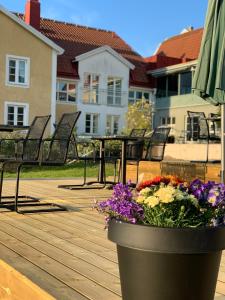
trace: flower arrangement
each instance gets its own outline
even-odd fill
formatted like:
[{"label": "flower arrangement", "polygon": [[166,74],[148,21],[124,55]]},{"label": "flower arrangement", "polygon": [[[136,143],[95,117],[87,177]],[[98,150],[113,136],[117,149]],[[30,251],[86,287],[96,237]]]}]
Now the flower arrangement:
[{"label": "flower arrangement", "polygon": [[164,227],[176,227],[174,228],[185,227],[216,226],[224,225],[225,221],[225,185],[216,183],[211,181],[204,183],[197,179],[188,184],[174,176],[166,176],[162,177],[157,177],[152,180],[143,182],[137,187],[135,192],[132,192],[128,182],[127,186],[120,183],[115,186],[112,197],[108,200],[97,203],[97,209],[106,215],[106,221],[115,218],[126,222],[133,223]]}]

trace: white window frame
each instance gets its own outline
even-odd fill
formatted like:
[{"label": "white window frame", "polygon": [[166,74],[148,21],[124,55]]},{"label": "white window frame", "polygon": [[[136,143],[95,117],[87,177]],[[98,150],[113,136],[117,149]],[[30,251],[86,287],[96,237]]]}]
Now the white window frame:
[{"label": "white window frame", "polygon": [[[144,101],[150,103],[150,91],[142,90],[137,90],[129,89],[128,94],[128,105],[132,105],[139,101]],[[137,94],[138,92],[142,93],[142,99],[137,98]],[[149,96],[148,100],[143,99],[143,95],[145,94],[148,94]],[[129,97],[129,93],[132,92],[134,93],[134,97],[133,98]],[[130,101],[131,100],[133,101]]]},{"label": "white window frame", "polygon": [[[98,134],[99,128],[99,114],[97,113],[86,113],[85,116],[85,134]],[[91,116],[90,121],[90,132],[86,132],[86,119],[87,115],[90,115]],[[93,132],[94,126],[93,127],[94,123],[93,125],[94,121],[94,116],[97,116],[97,128],[96,132]]]},{"label": "white window frame", "polygon": [[[71,104],[73,105],[77,103],[77,82],[75,81],[62,78],[57,78],[56,87],[56,99],[57,103],[62,104]],[[58,93],[60,92],[58,88],[58,84],[61,82],[63,82],[67,84],[67,88],[66,92],[65,92],[67,96],[66,97],[66,101],[59,100],[58,97]],[[75,101],[69,101],[68,98],[68,85],[70,84],[74,84],[75,86]]]},{"label": "white window frame", "polygon": [[[108,76],[107,79],[107,105],[110,106],[122,106],[122,98],[123,98],[122,96],[123,92],[122,94],[123,79],[120,77]],[[116,103],[116,98],[119,96],[116,96],[116,81],[119,80],[121,81],[121,88],[120,103]],[[113,79],[113,93],[112,95],[109,95],[108,85],[108,81],[109,79]],[[110,103],[109,105],[108,98],[110,96],[113,98],[113,103]]]},{"label": "white window frame", "polygon": [[[176,116],[172,116],[169,115],[165,116],[161,116],[160,118],[160,122],[161,126],[167,126],[171,127],[171,129],[170,134],[174,134],[174,132],[176,124]],[[163,119],[165,119],[165,123],[164,124]],[[170,123],[169,121],[170,118]],[[174,120],[175,122],[172,121]]]},{"label": "white window frame", "polygon": [[[6,84],[7,86],[11,86],[25,88],[29,88],[30,84],[30,58],[28,57],[18,56],[6,54]],[[9,62],[10,60],[14,60],[16,61],[16,65],[18,64],[19,60],[21,60],[25,61],[25,81],[24,83],[20,83],[18,80],[18,69],[16,66],[16,76],[15,80],[17,81],[13,82],[9,81]]]},{"label": "white window frame", "polygon": [[[7,125],[8,123],[8,107],[10,106],[19,107],[23,107],[24,109],[24,124],[22,125],[27,126],[28,126],[29,122],[29,104],[27,103],[14,102],[10,102],[6,101],[5,103],[4,101],[4,124]],[[14,125],[17,125],[15,121],[18,121],[16,120],[18,119],[14,120]]]},{"label": "white window frame", "polygon": [[[119,130],[120,115],[106,115],[106,135],[111,135],[118,134]],[[117,117],[118,121],[118,132],[116,133],[114,133],[114,122]],[[110,127],[108,131],[107,125],[108,117],[109,117],[111,118],[110,123]]]},{"label": "white window frame", "polygon": [[[85,72],[83,76],[83,91],[82,100],[83,104],[100,104],[100,74],[96,73]],[[93,76],[98,76],[98,89],[94,89],[93,86]],[[89,88],[86,88],[85,85],[85,80],[86,76],[90,76],[90,84]],[[84,101],[84,92],[88,92],[89,93],[88,102]],[[96,101],[93,101],[92,95],[95,91],[96,95]]]}]

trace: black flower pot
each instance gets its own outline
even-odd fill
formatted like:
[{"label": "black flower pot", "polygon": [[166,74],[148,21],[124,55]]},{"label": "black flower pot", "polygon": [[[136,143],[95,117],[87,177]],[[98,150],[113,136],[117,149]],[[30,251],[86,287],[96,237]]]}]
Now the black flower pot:
[{"label": "black flower pot", "polygon": [[225,247],[225,227],[211,228],[200,228],[196,229],[188,228],[179,229],[173,228],[164,228],[130,224],[114,220],[109,221],[108,238],[117,244],[118,257],[123,300],[213,300],[214,296],[218,273],[222,251]]}]

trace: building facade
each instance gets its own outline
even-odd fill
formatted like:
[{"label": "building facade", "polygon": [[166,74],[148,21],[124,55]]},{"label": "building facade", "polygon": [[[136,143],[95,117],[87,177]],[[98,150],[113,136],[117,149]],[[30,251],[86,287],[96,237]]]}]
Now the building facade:
[{"label": "building facade", "polygon": [[[51,47],[36,38],[31,34],[26,34],[26,41],[20,35],[14,36],[16,43],[11,43],[7,38],[12,30],[8,23],[4,28],[4,47],[0,45],[2,64],[12,64],[10,58],[13,53],[16,72],[21,63],[21,71],[27,76],[29,70],[29,77],[24,85],[7,85],[4,77],[9,77],[10,67],[5,67],[4,72],[0,68],[0,77],[3,87],[0,102],[2,114],[2,122],[10,122],[6,117],[11,104],[15,101],[24,104],[23,112],[29,112],[29,118],[24,115],[25,125],[33,115],[51,111],[52,116],[52,123],[57,122],[64,112],[72,112],[78,110],[82,112],[76,129],[79,135],[93,135],[118,134],[126,125],[126,115],[129,106],[140,100],[154,105],[154,127],[167,125],[171,127],[171,135],[178,139],[186,140],[188,127],[192,121],[187,118],[187,110],[205,112],[206,115],[218,112],[218,108],[211,106],[200,98],[192,94],[191,85],[196,65],[202,37],[202,29],[194,30],[190,28],[178,35],[168,39],[161,44],[154,55],[145,59],[136,52],[121,38],[115,32],[82,26],[50,19],[41,18],[41,5],[39,0],[27,0],[24,14],[13,14],[17,21],[27,26],[58,47],[58,57],[56,48],[53,59]],[[30,110],[30,103],[37,103],[36,108]],[[25,72],[23,68],[24,60],[27,65]],[[14,111],[23,111],[19,107]],[[57,78],[54,77],[57,69]],[[20,62],[20,57],[25,59]]]},{"label": "building facade", "polygon": [[[55,94],[56,72],[56,65],[57,55],[63,52],[62,49],[37,31],[0,6],[0,34],[1,38],[0,57],[0,124],[21,125],[28,125],[36,115],[51,114],[53,124],[55,113]],[[50,126],[48,131],[50,134]]]},{"label": "building facade", "polygon": [[155,84],[156,90],[155,99],[154,122],[154,126],[167,125],[171,127],[171,135],[175,137],[175,141],[182,142],[192,139],[190,135],[189,129],[196,120],[188,118],[187,111],[200,112],[204,112],[206,117],[213,113],[218,113],[218,107],[213,106],[199,97],[192,93],[192,82],[197,62],[202,36],[203,29],[193,30],[191,27],[189,30],[182,32],[182,33],[163,42],[158,49],[155,55],[146,59],[149,65],[148,74],[155,78]]},{"label": "building facade", "polygon": [[27,1],[25,14],[16,14],[16,16],[33,26],[48,38],[66,51],[57,59],[56,109],[56,119],[58,121],[63,112],[69,112],[80,110],[82,113],[77,126],[77,134],[82,135],[117,134],[125,127],[126,113],[128,109],[128,105],[140,100],[150,102],[153,96],[154,90],[151,84],[151,76],[146,73],[146,63],[143,57],[138,54],[124,41],[114,32],[100,29],[86,27],[64,22],[42,18],[40,16],[40,3],[36,0]]}]

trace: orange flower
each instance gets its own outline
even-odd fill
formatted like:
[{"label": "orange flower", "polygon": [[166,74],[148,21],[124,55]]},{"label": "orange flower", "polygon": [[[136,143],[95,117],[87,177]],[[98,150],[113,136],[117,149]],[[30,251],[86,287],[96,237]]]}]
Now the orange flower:
[{"label": "orange flower", "polygon": [[160,185],[160,183],[164,183],[166,185],[170,184],[174,186],[178,186],[180,184],[185,182],[176,176],[170,175],[166,175],[168,176],[158,176],[152,179],[153,180],[148,180],[141,183],[136,187],[137,191],[141,191],[143,189],[147,187],[150,187],[154,185]]}]

